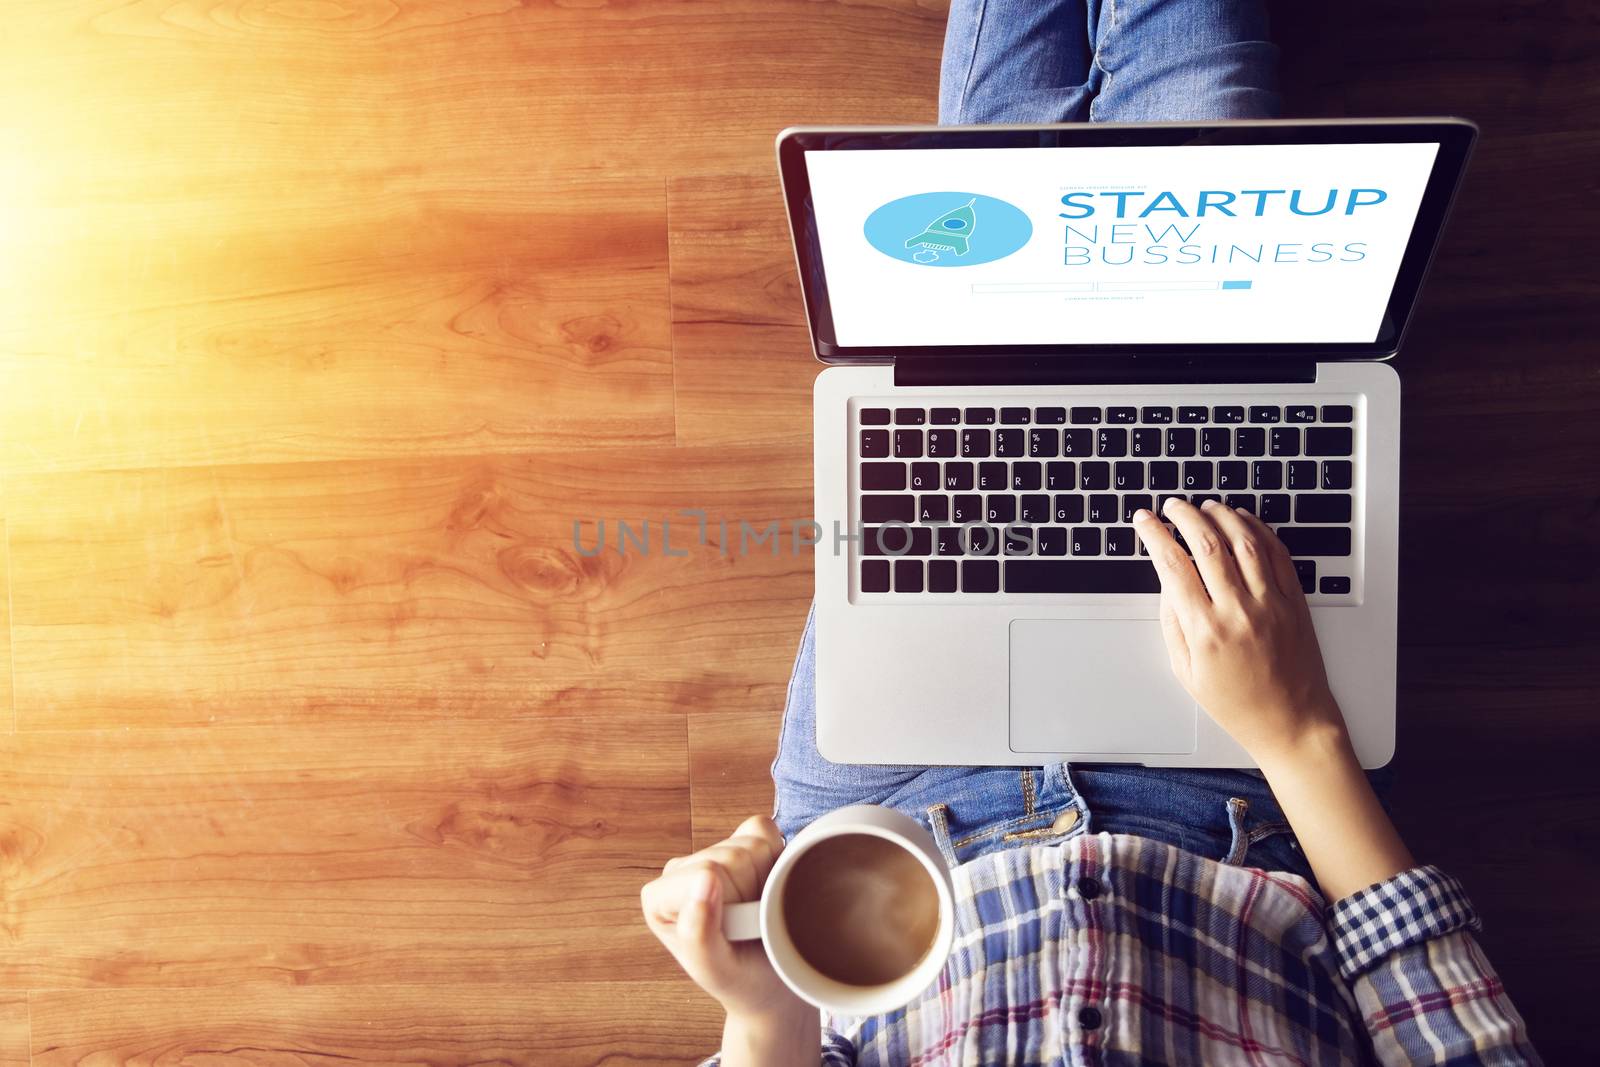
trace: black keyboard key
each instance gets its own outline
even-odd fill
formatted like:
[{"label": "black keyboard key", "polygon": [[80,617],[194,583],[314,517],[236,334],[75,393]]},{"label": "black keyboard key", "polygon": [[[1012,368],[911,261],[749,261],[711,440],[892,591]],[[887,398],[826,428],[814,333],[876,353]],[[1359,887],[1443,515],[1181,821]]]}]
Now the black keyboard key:
[{"label": "black keyboard key", "polygon": [[1082,425],[1097,424],[1102,421],[1102,413],[1099,407],[1071,407],[1070,412],[1070,421],[1074,424]]},{"label": "black keyboard key", "polygon": [[1110,488],[1110,464],[1106,462],[1085,462],[1080,465],[1081,482],[1080,487],[1086,491],[1105,490]]},{"label": "black keyboard key", "polygon": [[1317,463],[1310,461],[1290,461],[1286,463],[1287,471],[1286,487],[1292,490],[1312,490],[1317,488]]},{"label": "black keyboard key", "polygon": [[1025,494],[1020,499],[1020,516],[1022,523],[1041,524],[1051,521],[1050,496],[1043,494]]},{"label": "black keyboard key", "polygon": [[1312,423],[1317,421],[1317,408],[1313,405],[1292,405],[1285,408],[1285,421],[1289,423]]},{"label": "black keyboard key", "polygon": [[1281,489],[1283,485],[1283,462],[1275,460],[1259,460],[1252,463],[1252,488],[1259,490],[1274,490]]},{"label": "black keyboard key", "polygon": [[998,555],[1002,538],[1001,531],[995,527],[978,525],[974,525],[963,528],[967,553],[976,556],[993,556]]},{"label": "black keyboard key", "polygon": [[1150,424],[1163,424],[1173,422],[1173,411],[1172,407],[1146,406],[1141,409],[1141,421]]},{"label": "black keyboard key", "polygon": [[1348,427],[1314,427],[1306,429],[1305,440],[1305,454],[1309,456],[1348,456],[1353,454],[1353,430]]},{"label": "black keyboard key", "polygon": [[982,498],[975,494],[962,494],[952,497],[951,521],[961,525],[982,521],[984,514]]},{"label": "black keyboard key", "polygon": [[1180,406],[1177,411],[1177,422],[1187,424],[1198,424],[1208,422],[1208,408],[1201,406]]},{"label": "black keyboard key", "polygon": [[1287,523],[1290,519],[1290,507],[1291,497],[1287,494],[1262,494],[1259,515],[1263,522],[1274,524]]},{"label": "black keyboard key", "polygon": [[1102,524],[1112,523],[1118,520],[1118,513],[1119,501],[1117,496],[1110,494],[1094,494],[1088,498],[1088,522]]},{"label": "black keyboard key", "polygon": [[863,462],[860,466],[861,478],[860,483],[862,491],[901,491],[906,488],[907,472],[907,465],[899,462]]},{"label": "black keyboard key", "polygon": [[1016,556],[1031,555],[1033,550],[1033,538],[1031,529],[1012,526],[1006,529],[1004,533],[1004,555],[1009,557]]},{"label": "black keyboard key", "polygon": [[1000,409],[1000,422],[1009,425],[1017,425],[1029,423],[1031,416],[1030,408],[1020,407],[1004,407]]},{"label": "black keyboard key", "polygon": [[1067,525],[1084,522],[1086,512],[1084,498],[1079,495],[1056,495],[1053,499],[1053,521],[1060,524]]},{"label": "black keyboard key", "polygon": [[944,559],[935,559],[927,562],[927,591],[931,593],[952,593],[958,590],[958,569],[956,560]]},{"label": "black keyboard key", "polygon": [[1119,457],[1127,455],[1128,441],[1128,431],[1120,428],[1114,429],[1108,428],[1097,431],[1096,438],[1097,455],[1104,457]]},{"label": "black keyboard key", "polygon": [[923,430],[894,430],[894,447],[896,457],[905,458],[917,458],[923,455]]},{"label": "black keyboard key", "polygon": [[1011,593],[1099,594],[1122,593],[1154,593],[1160,591],[1159,582],[1153,566],[1148,562],[1135,559],[1121,560],[1060,560],[1027,559],[1007,561],[1005,568],[1006,592]]},{"label": "black keyboard key", "polygon": [[864,559],[861,563],[861,578],[860,587],[862,592],[871,593],[881,593],[890,591],[890,561],[883,559]]},{"label": "black keyboard key", "polygon": [[930,413],[930,423],[937,425],[958,425],[961,421],[961,412],[960,408],[943,407],[932,409]]},{"label": "black keyboard key", "polygon": [[1116,489],[1124,491],[1144,489],[1144,463],[1137,461],[1119,461],[1114,464],[1113,484]]},{"label": "black keyboard key", "polygon": [[1076,527],[1071,530],[1070,540],[1071,554],[1075,556],[1099,556],[1101,549],[1101,537],[1099,528],[1089,527]]},{"label": "black keyboard key", "polygon": [[1259,457],[1266,454],[1266,431],[1260,427],[1242,427],[1236,431],[1235,454],[1242,457]]},{"label": "black keyboard key", "polygon": [[1285,526],[1278,528],[1277,533],[1293,556],[1351,556],[1351,529],[1346,526]]},{"label": "black keyboard key", "polygon": [[1299,578],[1302,589],[1306,594],[1310,594],[1314,589],[1316,574],[1315,562],[1308,560],[1294,560],[1293,564]]},{"label": "black keyboard key", "polygon": [[1294,522],[1299,523],[1349,523],[1352,519],[1352,497],[1348,494],[1324,493],[1307,493],[1295,496],[1294,511]]},{"label": "black keyboard key", "polygon": [[1061,407],[1042,407],[1035,410],[1035,422],[1044,425],[1058,425],[1066,422],[1066,409]]},{"label": "black keyboard key", "polygon": [[968,458],[987,458],[991,453],[991,431],[984,429],[964,429],[962,433],[961,448],[961,456]]},{"label": "black keyboard key", "polygon": [[995,422],[996,416],[993,408],[967,407],[964,413],[964,421],[971,425],[989,425]]},{"label": "black keyboard key", "polygon": [[1030,456],[1037,458],[1052,458],[1060,455],[1060,431],[1053,429],[1034,429],[1029,432],[1028,439],[1028,452]]},{"label": "black keyboard key", "polygon": [[999,588],[999,565],[998,560],[967,560],[962,562],[962,591],[968,593],[996,593]]},{"label": "black keyboard key", "polygon": [[864,458],[884,458],[890,455],[890,441],[889,432],[885,430],[861,430],[859,454]]},{"label": "black keyboard key", "polygon": [[1001,525],[1015,521],[1017,501],[1015,497],[1005,494],[996,494],[986,497],[985,501],[986,511],[986,521]]},{"label": "black keyboard key", "polygon": [[1322,462],[1322,488],[1326,490],[1347,490],[1352,488],[1353,466],[1350,461],[1336,460],[1328,460]]},{"label": "black keyboard key", "polygon": [[897,425],[911,425],[920,426],[926,422],[926,411],[921,408],[895,408],[894,413],[894,420]]},{"label": "black keyboard key", "polygon": [[1019,491],[1040,489],[1042,485],[1041,478],[1041,463],[1034,461],[1012,463],[1011,489]]},{"label": "black keyboard key", "polygon": [[1037,550],[1040,556],[1065,556],[1068,550],[1067,531],[1060,527],[1045,527],[1038,530],[1036,534]]},{"label": "black keyboard key", "polygon": [[893,560],[894,591],[898,593],[919,593],[923,591],[923,562],[919,559],[908,558]]},{"label": "black keyboard key", "polygon": [[932,528],[921,526],[867,526],[862,529],[861,554],[865,556],[927,556],[932,554]]},{"label": "black keyboard key", "polygon": [[1257,510],[1257,499],[1254,494],[1244,493],[1225,494],[1224,503],[1227,507],[1234,509],[1242,509],[1254,515]]},{"label": "black keyboard key", "polygon": [[918,462],[910,464],[910,487],[913,491],[922,492],[937,492],[942,488],[940,464],[931,462]]},{"label": "black keyboard key", "polygon": [[864,426],[878,426],[891,424],[891,413],[889,409],[877,408],[864,408],[859,411],[859,423]]},{"label": "black keyboard key", "polygon": [[942,495],[925,495],[918,498],[917,513],[918,521],[928,523],[943,523],[948,521],[948,498]]},{"label": "black keyboard key", "polygon": [[1046,464],[1046,483],[1044,488],[1054,491],[1070,490],[1076,488],[1076,464],[1069,462],[1054,462]]},{"label": "black keyboard key", "polygon": [[1250,406],[1249,411],[1249,420],[1253,423],[1277,423],[1281,421],[1282,415],[1281,409],[1276,406]]},{"label": "black keyboard key", "polygon": [[1212,408],[1212,421],[1218,423],[1243,423],[1245,416],[1245,412],[1243,406],[1217,406]]},{"label": "black keyboard key", "polygon": [[969,462],[949,462],[944,465],[944,479],[943,486],[945,490],[953,492],[970,490],[974,488],[974,473],[973,464]]},{"label": "black keyboard key", "polygon": [[1348,405],[1323,405],[1321,415],[1321,421],[1325,423],[1352,423],[1354,418],[1353,407]]},{"label": "black keyboard key", "polygon": [[948,525],[935,528],[936,554],[940,556],[961,556],[965,554],[965,549],[962,537],[962,528],[954,525]]},{"label": "black keyboard key", "polygon": [[1162,431],[1154,428],[1143,428],[1132,431],[1130,455],[1148,458],[1161,456],[1161,449]]},{"label": "black keyboard key", "polygon": [[1197,493],[1190,496],[1190,502],[1198,508],[1208,501],[1221,501],[1221,494],[1211,493]]},{"label": "black keyboard key", "polygon": [[1023,456],[1026,446],[1026,431],[1016,428],[1007,428],[995,431],[994,440],[994,455],[998,457],[1017,458]]},{"label": "black keyboard key", "polygon": [[1300,454],[1300,431],[1298,427],[1281,426],[1272,428],[1270,435],[1270,454],[1274,456],[1296,456]]},{"label": "black keyboard key", "polygon": [[861,496],[861,520],[865,523],[876,524],[894,521],[910,523],[915,520],[915,509],[914,498],[909,495],[877,495],[869,494]]},{"label": "black keyboard key", "polygon": [[1136,540],[1134,532],[1130,527],[1120,526],[1106,531],[1105,542],[1105,555],[1110,556],[1134,556],[1136,551]]},{"label": "black keyboard key", "polygon": [[1243,461],[1224,461],[1217,464],[1217,473],[1216,488],[1224,492],[1243,490],[1249,488],[1249,476],[1248,465]]},{"label": "black keyboard key", "polygon": [[1140,509],[1153,510],[1154,505],[1152,496],[1145,494],[1127,494],[1122,497],[1122,511],[1121,522],[1132,524],[1134,513]]},{"label": "black keyboard key", "polygon": [[[1190,457],[1196,455],[1196,432],[1193,428],[1179,427],[1172,427],[1166,430],[1166,452],[1167,456],[1184,457]],[[1226,434],[1227,430],[1221,431]]]},{"label": "black keyboard key", "polygon": [[1179,486],[1180,475],[1179,470],[1179,464],[1175,461],[1158,461],[1149,464],[1149,488],[1153,490],[1176,490]]},{"label": "black keyboard key", "polygon": [[1067,430],[1062,433],[1062,448],[1061,455],[1068,457],[1086,457],[1092,455],[1093,438],[1090,430]]},{"label": "black keyboard key", "polygon": [[1211,427],[1203,430],[1201,434],[1201,442],[1200,455],[1208,457],[1225,457],[1231,454],[1231,443],[1232,431],[1224,427]]},{"label": "black keyboard key", "polygon": [[1171,494],[1158,494],[1156,502],[1155,514],[1159,517],[1164,517],[1166,508],[1167,502],[1174,499],[1187,501],[1186,495],[1179,493],[1173,493]]},{"label": "black keyboard key", "polygon": [[934,458],[950,458],[958,455],[959,440],[957,431],[953,429],[930,429],[927,435],[927,456]]},{"label": "black keyboard key", "polygon": [[978,489],[987,492],[998,492],[1008,489],[1010,484],[1007,464],[1000,462],[983,462],[978,464]]},{"label": "black keyboard key", "polygon": [[1106,408],[1106,422],[1113,424],[1132,424],[1138,422],[1138,413],[1136,408],[1119,406]]},{"label": "black keyboard key", "polygon": [[1213,466],[1210,462],[1198,461],[1191,461],[1183,463],[1183,480],[1182,487],[1188,491],[1212,489],[1213,483]]},{"label": "black keyboard key", "polygon": [[1329,595],[1339,595],[1351,593],[1351,579],[1347,576],[1325,576],[1320,579],[1320,592]]}]

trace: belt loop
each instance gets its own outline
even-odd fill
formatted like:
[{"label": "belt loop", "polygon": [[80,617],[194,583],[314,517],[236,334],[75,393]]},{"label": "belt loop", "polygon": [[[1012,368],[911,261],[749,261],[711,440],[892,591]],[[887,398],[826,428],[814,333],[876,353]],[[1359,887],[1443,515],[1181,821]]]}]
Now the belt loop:
[{"label": "belt loop", "polygon": [[936,843],[948,866],[953,869],[959,865],[951,840],[947,816],[947,805],[940,803],[927,807],[926,814]]},{"label": "belt loop", "polygon": [[1230,851],[1222,862],[1229,865],[1242,866],[1251,841],[1244,824],[1250,808],[1248,799],[1237,797],[1230,797],[1226,803],[1226,807],[1231,837]]},{"label": "belt loop", "polygon": [[1031,768],[1023,768],[1021,772],[1025,816],[1033,816],[1036,811],[1037,794],[1034,775]]}]

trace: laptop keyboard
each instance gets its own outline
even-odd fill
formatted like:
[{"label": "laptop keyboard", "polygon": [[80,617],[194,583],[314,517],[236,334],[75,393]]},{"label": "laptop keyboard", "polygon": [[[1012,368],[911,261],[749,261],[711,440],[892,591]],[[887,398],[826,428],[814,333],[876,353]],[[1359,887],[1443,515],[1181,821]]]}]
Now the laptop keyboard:
[{"label": "laptop keyboard", "polygon": [[1352,593],[1355,414],[1354,404],[1252,404],[1146,405],[856,407],[852,432],[858,475],[855,517],[862,531],[855,559],[859,592],[902,594],[1102,594],[1159,592],[1158,579],[1132,526],[1132,514],[1142,507],[1157,513],[1170,496],[1200,504],[1209,499],[1251,511],[1273,527],[1290,550],[1304,591],[1336,596]]}]

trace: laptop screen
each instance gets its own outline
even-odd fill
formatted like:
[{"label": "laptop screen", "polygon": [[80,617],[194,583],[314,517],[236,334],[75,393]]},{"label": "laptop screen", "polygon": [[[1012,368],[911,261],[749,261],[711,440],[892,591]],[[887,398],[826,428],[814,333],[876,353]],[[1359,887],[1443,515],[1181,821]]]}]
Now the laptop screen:
[{"label": "laptop screen", "polygon": [[1441,151],[1441,141],[1418,138],[1364,143],[1089,144],[1040,147],[866,147],[804,151],[813,275],[823,291],[832,347],[867,350],[1001,346],[1370,346],[1395,339],[1392,306],[1407,249],[1420,256],[1405,313],[1442,222],[1443,206],[1422,212]]}]

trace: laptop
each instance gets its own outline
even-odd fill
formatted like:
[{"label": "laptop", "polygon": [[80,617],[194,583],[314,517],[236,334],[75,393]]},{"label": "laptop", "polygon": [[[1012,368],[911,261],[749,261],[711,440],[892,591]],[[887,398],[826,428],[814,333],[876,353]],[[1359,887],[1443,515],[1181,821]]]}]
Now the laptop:
[{"label": "laptop", "polygon": [[791,128],[778,135],[777,153],[814,351],[827,366],[814,385],[817,746],[840,763],[1027,765],[1061,760],[1242,768],[1253,763],[1173,679],[1159,627],[1157,578],[1130,525],[1133,512],[1178,496],[1254,510],[1288,546],[1309,601],[1332,685],[1364,767],[1388,762],[1395,742],[1400,393],[1394,362],[1477,132],[1466,120],[1426,119],[1020,127]]}]

